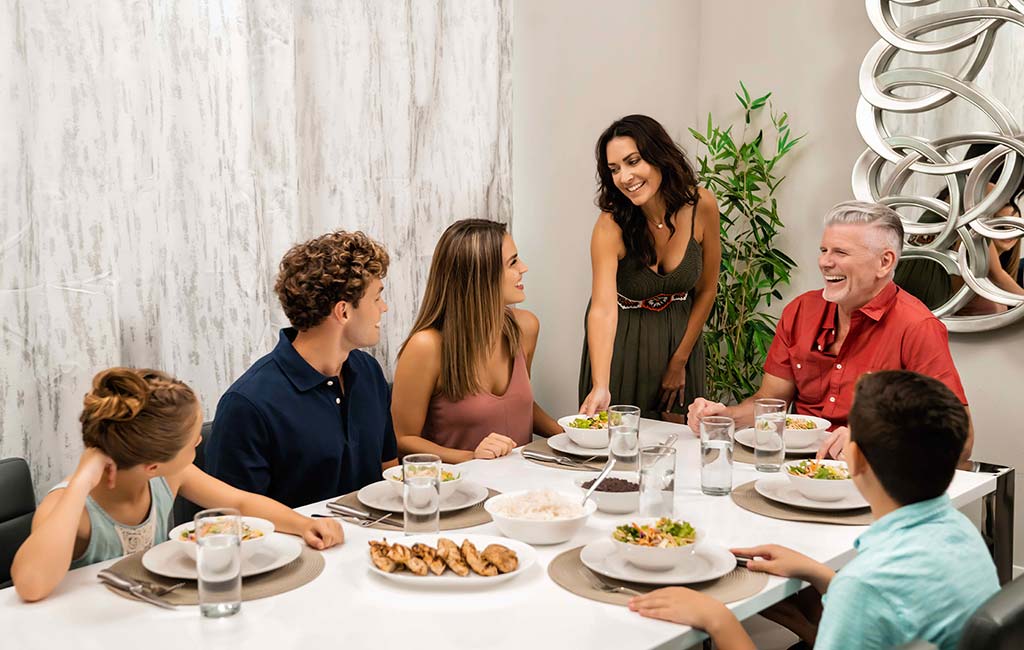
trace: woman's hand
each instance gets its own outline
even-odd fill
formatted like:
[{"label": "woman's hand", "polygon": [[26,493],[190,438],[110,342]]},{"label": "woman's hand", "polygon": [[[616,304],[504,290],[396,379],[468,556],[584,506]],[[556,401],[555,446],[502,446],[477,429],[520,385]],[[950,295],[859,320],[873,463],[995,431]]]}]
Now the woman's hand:
[{"label": "woman's hand", "polygon": [[343,543],[344,537],[342,526],[336,520],[327,518],[316,519],[308,518],[302,530],[301,535],[309,547],[319,550],[323,550],[332,546]]},{"label": "woman's hand", "polygon": [[117,470],[116,463],[102,451],[95,447],[87,447],[81,456],[80,461],[69,483],[81,483],[90,491],[102,482],[105,475],[107,487],[113,489],[116,484],[116,474]]},{"label": "woman's hand", "polygon": [[588,416],[592,416],[598,412],[607,410],[611,401],[611,396],[610,392],[607,388],[594,386],[580,407],[580,413]]},{"label": "woman's hand", "polygon": [[493,459],[504,456],[510,453],[516,446],[515,441],[508,437],[498,433],[492,432],[478,444],[473,453],[473,459]]},{"label": "woman's hand", "polygon": [[674,407],[682,405],[686,380],[686,360],[681,361],[672,357],[662,377],[660,398],[659,403],[661,412],[671,412]]}]

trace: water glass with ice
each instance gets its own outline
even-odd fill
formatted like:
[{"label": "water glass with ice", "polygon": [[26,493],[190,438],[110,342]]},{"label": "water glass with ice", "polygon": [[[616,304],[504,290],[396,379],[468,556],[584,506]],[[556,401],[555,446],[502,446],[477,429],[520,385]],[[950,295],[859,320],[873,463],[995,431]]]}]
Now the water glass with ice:
[{"label": "water glass with ice", "polygon": [[639,446],[638,438],[640,414],[640,408],[632,405],[612,405],[608,411],[608,422],[610,434],[609,454],[616,462],[615,469],[623,471],[636,471]]},{"label": "water glass with ice", "polygon": [[241,599],[241,558],[242,522],[239,511],[230,507],[199,511],[194,517],[196,549],[196,568],[198,580],[199,610],[202,616],[213,618],[230,616],[240,611]]},{"label": "water glass with ice", "polygon": [[754,409],[755,416],[754,425],[755,441],[754,450],[756,470],[763,472],[779,472],[785,459],[784,433],[787,403],[780,399],[763,398],[755,400]]},{"label": "water glass with ice", "polygon": [[674,509],[674,480],[676,465],[676,451],[673,447],[659,446],[649,446],[639,450],[639,483],[640,497],[639,512],[642,517],[673,517]]},{"label": "water glass with ice", "polygon": [[700,423],[701,472],[701,491],[707,495],[730,495],[732,486],[734,419],[723,416],[706,416]]},{"label": "water glass with ice", "polygon": [[412,454],[403,457],[403,482],[404,530],[405,534],[435,534],[439,532],[441,466],[441,458],[432,454]]}]

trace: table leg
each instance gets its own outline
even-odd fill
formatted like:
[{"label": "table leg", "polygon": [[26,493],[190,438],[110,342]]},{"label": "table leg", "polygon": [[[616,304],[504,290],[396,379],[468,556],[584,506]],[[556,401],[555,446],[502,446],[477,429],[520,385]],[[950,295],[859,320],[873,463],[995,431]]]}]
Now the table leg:
[{"label": "table leg", "polygon": [[1015,472],[1014,468],[995,464],[975,462],[975,472],[996,473],[996,490],[984,497],[981,524],[981,533],[995,564],[1000,584],[1005,584],[1012,580],[1013,562],[1014,512],[1014,500]]}]

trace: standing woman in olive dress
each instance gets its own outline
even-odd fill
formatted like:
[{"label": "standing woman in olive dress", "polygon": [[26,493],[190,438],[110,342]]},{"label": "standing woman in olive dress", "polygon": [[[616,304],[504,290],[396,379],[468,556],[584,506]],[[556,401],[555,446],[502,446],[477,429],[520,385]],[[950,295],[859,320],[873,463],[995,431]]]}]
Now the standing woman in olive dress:
[{"label": "standing woman in olive dress", "polygon": [[701,334],[716,295],[721,256],[718,208],[713,194],[698,185],[696,174],[680,148],[657,121],[644,115],[631,115],[614,122],[601,135],[596,147],[599,190],[596,203],[601,210],[591,238],[592,296],[585,321],[586,335],[582,357],[579,388],[582,412],[592,414],[614,403],[640,406],[643,416],[684,422],[687,405],[705,393],[706,359]]}]

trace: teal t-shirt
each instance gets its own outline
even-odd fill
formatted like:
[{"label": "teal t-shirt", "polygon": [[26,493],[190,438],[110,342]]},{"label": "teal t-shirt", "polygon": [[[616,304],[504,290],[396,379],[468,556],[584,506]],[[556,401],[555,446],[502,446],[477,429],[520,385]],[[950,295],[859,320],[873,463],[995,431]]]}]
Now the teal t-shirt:
[{"label": "teal t-shirt", "polygon": [[858,555],[834,577],[824,597],[825,606],[815,646],[816,650],[857,648],[863,650],[886,649],[914,640],[926,640],[945,650],[955,650],[967,618],[999,588],[995,567],[980,534],[966,517],[955,509],[946,494],[936,498],[902,507],[876,521],[854,542]]}]

